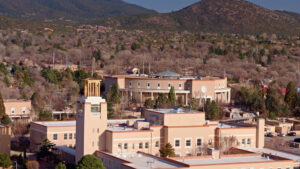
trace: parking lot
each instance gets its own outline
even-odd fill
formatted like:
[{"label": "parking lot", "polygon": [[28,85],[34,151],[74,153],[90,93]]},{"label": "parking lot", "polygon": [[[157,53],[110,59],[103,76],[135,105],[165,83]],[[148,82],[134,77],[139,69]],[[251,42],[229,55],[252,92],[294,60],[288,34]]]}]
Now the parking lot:
[{"label": "parking lot", "polygon": [[286,141],[294,141],[295,138],[300,138],[300,135],[296,135],[298,136],[287,136],[281,137],[277,136],[271,137],[265,137],[265,142],[269,142],[270,140],[271,139],[277,137],[285,140]]}]

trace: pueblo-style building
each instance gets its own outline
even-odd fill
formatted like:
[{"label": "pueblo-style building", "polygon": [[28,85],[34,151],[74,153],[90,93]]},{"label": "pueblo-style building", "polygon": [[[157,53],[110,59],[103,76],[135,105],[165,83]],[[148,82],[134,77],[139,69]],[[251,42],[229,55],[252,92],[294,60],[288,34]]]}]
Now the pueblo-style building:
[{"label": "pueblo-style building", "polygon": [[203,153],[202,147],[218,148],[222,147],[224,138],[234,137],[236,146],[243,148],[262,148],[264,145],[264,120],[259,118],[257,126],[251,125],[241,125],[233,123],[210,122],[205,120],[205,113],[186,109],[154,109],[146,110],[144,119],[130,120],[107,120],[107,105],[105,99],[100,97],[100,80],[92,79],[85,79],[84,84],[85,88],[83,97],[79,99],[77,108],[76,127],[76,162],[85,155],[90,154],[108,154],[112,156],[122,156],[122,154],[135,153],[139,152],[148,154],[152,156],[159,156],[159,149],[169,143],[174,147],[176,156],[181,157],[198,156]]},{"label": "pueblo-style building", "polygon": [[27,123],[31,121],[30,112],[31,114],[31,102],[30,100],[14,99],[6,99],[5,101],[4,99],[5,112],[11,119],[12,121],[23,122]]},{"label": "pueblo-style building", "polygon": [[144,103],[146,99],[156,99],[160,93],[168,94],[172,86],[174,87],[177,100],[180,96],[184,104],[187,105],[191,98],[199,99],[203,103],[208,99],[213,100],[224,103],[230,103],[230,95],[231,89],[227,85],[227,77],[211,77],[189,76],[184,76],[173,72],[165,71],[152,76],[148,75],[130,74],[125,75],[105,76],[105,89],[107,90],[112,87],[113,84],[117,85],[122,94],[130,99],[135,99],[139,103]]}]

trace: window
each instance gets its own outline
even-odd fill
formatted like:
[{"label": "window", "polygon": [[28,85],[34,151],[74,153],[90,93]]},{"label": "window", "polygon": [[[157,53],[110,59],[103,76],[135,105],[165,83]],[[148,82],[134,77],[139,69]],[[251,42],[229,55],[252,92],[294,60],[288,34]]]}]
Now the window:
[{"label": "window", "polygon": [[155,147],[159,147],[159,141],[156,141],[155,146]]},{"label": "window", "polygon": [[160,88],[160,83],[158,83],[158,88]]},{"label": "window", "polygon": [[72,144],[69,144],[69,148],[72,148]]},{"label": "window", "polygon": [[192,154],[188,152],[187,151],[186,156],[192,156]]},{"label": "window", "polygon": [[14,114],[15,112],[15,108],[11,108],[11,114]]},{"label": "window", "polygon": [[67,133],[65,133],[64,136],[64,140],[67,140]]},{"label": "window", "polygon": [[91,112],[99,112],[99,105],[97,104],[92,104],[91,107]]},{"label": "window", "polygon": [[138,86],[139,88],[141,84],[139,83],[141,82],[138,82]]},{"label": "window", "polygon": [[150,83],[147,83],[147,88],[150,88]]},{"label": "window", "polygon": [[135,144],[132,144],[132,149],[135,149]]},{"label": "window", "polygon": [[180,147],[180,140],[179,139],[175,139],[175,147]]},{"label": "window", "polygon": [[124,149],[128,149],[128,144],[126,143],[124,143]]},{"label": "window", "polygon": [[57,140],[58,138],[57,139],[57,134],[53,134],[53,140]]},{"label": "window", "polygon": [[147,141],[145,144],[145,148],[149,148],[149,143]]},{"label": "window", "polygon": [[197,140],[197,146],[202,146],[202,140],[203,139],[199,138]]},{"label": "window", "polygon": [[242,139],[242,144],[245,144],[245,139]]},{"label": "window", "polygon": [[142,149],[143,147],[143,143],[139,143],[139,149]]},{"label": "window", "polygon": [[168,86],[169,90],[171,88],[171,84],[169,82]]},{"label": "window", "polygon": [[251,139],[247,139],[247,144],[250,145],[251,143]]},{"label": "window", "polygon": [[185,142],[186,140],[186,145],[184,146],[188,147],[191,147],[191,139],[186,139]]},{"label": "window", "polygon": [[203,154],[200,152],[199,152],[195,155],[200,156]]},{"label": "window", "polygon": [[129,85],[129,87],[132,87],[132,82],[130,80]]},{"label": "window", "polygon": [[74,133],[74,139],[76,139],[76,133]]},{"label": "window", "polygon": [[71,140],[73,137],[72,133],[69,133],[69,139]]},{"label": "window", "polygon": [[118,144],[118,149],[122,149],[122,144],[120,144],[122,143]]},{"label": "window", "polygon": [[23,107],[22,109],[22,113],[25,114],[26,112],[26,107]]},{"label": "window", "polygon": [[179,89],[183,88],[182,87],[182,84],[179,84]]},{"label": "window", "polygon": [[175,155],[176,157],[180,157],[180,153],[176,153]]}]

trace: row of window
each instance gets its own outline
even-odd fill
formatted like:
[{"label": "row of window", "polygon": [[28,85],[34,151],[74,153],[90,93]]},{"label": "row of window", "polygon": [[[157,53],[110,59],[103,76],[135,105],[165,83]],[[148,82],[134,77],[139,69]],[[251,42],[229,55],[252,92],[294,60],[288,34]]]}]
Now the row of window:
[{"label": "row of window", "polygon": [[[185,147],[188,148],[192,147],[192,138],[186,138],[185,141]],[[181,139],[176,139],[175,138],[174,143],[175,148],[180,148],[181,146]],[[202,146],[203,143],[201,138],[197,138],[196,141],[196,146],[198,147]]]},{"label": "row of window", "polygon": [[[64,133],[64,140],[69,140],[67,139],[72,140],[73,138],[76,139],[76,133],[72,134],[74,133],[71,133],[67,134],[69,133]],[[56,134],[53,134],[53,140],[58,140],[58,134],[54,133]]]},{"label": "row of window", "polygon": [[[151,84],[148,82],[146,85],[147,88],[150,88]],[[157,83],[157,87],[159,90],[161,86],[160,83]],[[179,89],[183,88],[182,87],[182,84],[178,84]],[[169,90],[171,88],[171,84],[169,82],[168,86]],[[132,83],[130,80],[129,85],[129,87],[132,87]],[[139,82],[137,84],[139,88],[141,85],[141,83]]]},{"label": "row of window", "polygon": [[[144,142],[140,142],[138,145],[138,149],[140,149],[147,148],[145,149],[149,148],[149,142],[143,143]],[[118,144],[118,149],[122,149],[127,150],[128,149],[128,145],[130,144],[126,143],[123,144],[121,143]],[[155,143],[155,147],[159,147],[159,141],[156,141]],[[135,149],[135,144],[132,144],[132,149]]]},{"label": "row of window", "polygon": [[[247,144],[250,145],[251,143],[251,139],[249,137],[247,140]],[[245,145],[246,143],[246,139],[242,139],[242,144]]]},{"label": "row of window", "polygon": [[[22,113],[25,114],[26,112],[26,107],[22,107]],[[15,114],[15,108],[11,108],[11,114]]]}]

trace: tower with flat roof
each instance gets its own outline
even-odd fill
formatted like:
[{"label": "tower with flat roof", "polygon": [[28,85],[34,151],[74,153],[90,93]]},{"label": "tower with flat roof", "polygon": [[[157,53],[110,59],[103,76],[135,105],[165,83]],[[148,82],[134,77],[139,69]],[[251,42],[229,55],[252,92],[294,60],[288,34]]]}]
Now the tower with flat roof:
[{"label": "tower with flat roof", "polygon": [[77,105],[76,129],[76,162],[78,162],[83,155],[94,154],[98,150],[105,150],[105,131],[107,127],[107,105],[105,100],[100,95],[100,84],[101,80],[90,78],[84,80],[84,96],[79,99]]}]

